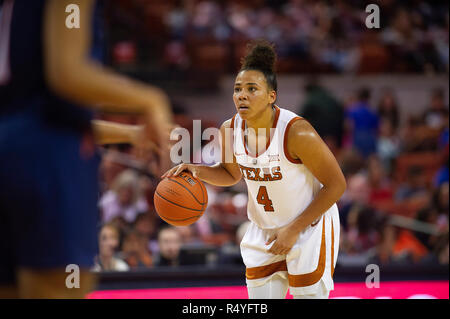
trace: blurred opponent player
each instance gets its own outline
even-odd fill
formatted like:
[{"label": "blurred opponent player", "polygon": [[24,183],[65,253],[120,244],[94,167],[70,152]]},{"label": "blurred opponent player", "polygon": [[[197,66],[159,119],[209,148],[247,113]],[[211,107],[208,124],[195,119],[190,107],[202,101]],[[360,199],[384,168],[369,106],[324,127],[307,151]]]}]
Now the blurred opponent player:
[{"label": "blurred opponent player", "polygon": [[[99,158],[93,147],[91,119],[93,108],[141,114],[147,127],[153,124],[160,146],[168,141],[168,127],[171,122],[171,112],[167,97],[161,90],[131,80],[103,67],[91,58],[93,40],[97,31],[96,10],[101,10],[101,3],[90,0],[0,0],[0,233],[0,297],[49,298],[73,298],[82,297],[95,286],[95,278],[90,272],[97,249],[97,222],[98,170]],[[129,133],[120,126],[100,124],[96,128],[101,138],[119,141]],[[70,264],[78,265],[81,271],[79,288],[66,288],[66,266]],[[68,15],[66,8],[70,3],[79,7],[80,28],[67,28],[65,23]],[[170,163],[166,155],[160,162],[162,171]]]},{"label": "blurred opponent player", "polygon": [[[230,186],[236,184],[244,176],[248,191],[248,216],[251,223],[241,243],[241,254],[246,267],[246,275],[249,298],[285,298],[288,287],[294,298],[328,298],[330,290],[334,288],[332,279],[339,246],[339,216],[336,203],[345,190],[346,182],[336,159],[312,126],[305,120],[294,113],[276,106],[277,84],[274,70],[276,55],[272,46],[264,41],[252,45],[235,80],[233,100],[237,111],[236,115],[221,126],[223,162],[210,166],[182,164],[171,169],[164,176],[177,175],[184,170],[189,170],[198,178],[213,185]],[[230,127],[235,135],[229,136]]]}]

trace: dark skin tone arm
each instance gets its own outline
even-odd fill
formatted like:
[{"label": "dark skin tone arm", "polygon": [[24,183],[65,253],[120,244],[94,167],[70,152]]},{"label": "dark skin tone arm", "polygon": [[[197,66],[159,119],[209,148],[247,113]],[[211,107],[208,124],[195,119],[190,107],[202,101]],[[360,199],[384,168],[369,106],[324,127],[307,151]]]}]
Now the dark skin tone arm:
[{"label": "dark skin tone arm", "polygon": [[346,183],[345,178],[334,156],[327,146],[314,129],[306,120],[297,120],[290,128],[288,134],[288,151],[291,156],[296,159],[300,159],[303,163],[323,186],[307,208],[293,221],[289,224],[277,230],[269,239],[266,244],[274,242],[268,253],[284,255],[288,253],[298,238],[299,234],[303,231],[323,214],[334,204],[339,200],[346,188]]}]

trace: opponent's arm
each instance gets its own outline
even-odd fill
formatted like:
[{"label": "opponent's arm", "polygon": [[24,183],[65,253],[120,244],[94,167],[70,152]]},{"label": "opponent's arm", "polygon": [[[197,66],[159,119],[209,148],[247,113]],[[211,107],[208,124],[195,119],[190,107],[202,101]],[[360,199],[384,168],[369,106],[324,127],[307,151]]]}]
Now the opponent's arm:
[{"label": "opponent's arm", "polygon": [[[162,90],[131,79],[101,65],[89,57],[89,51],[92,39],[92,23],[95,0],[48,0],[45,11],[44,42],[45,75],[48,85],[56,93],[63,97],[77,102],[86,107],[115,112],[136,113],[140,114],[144,120],[147,139],[155,140],[155,132],[151,133],[149,127],[154,127],[160,150],[160,168],[163,173],[169,166],[170,160],[168,154],[169,131],[173,121],[168,97]],[[80,28],[66,28],[65,21],[68,14],[64,10],[68,4],[75,4],[79,6],[80,20]]]},{"label": "opponent's arm", "polygon": [[286,254],[298,238],[298,234],[304,230],[329,209],[332,205],[336,203],[343,194],[346,188],[346,183],[345,178],[334,156],[327,146],[314,129],[306,120],[297,120],[291,127],[288,133],[288,151],[292,157],[300,160],[322,184],[323,186],[305,210],[294,221],[270,238],[267,244],[276,239],[277,240],[268,251],[274,254]]},{"label": "opponent's arm", "polygon": [[[95,0],[49,0],[45,12],[45,63],[47,80],[50,86],[63,96],[78,102],[87,107],[101,108],[110,111],[141,113],[149,112],[156,119],[166,122],[172,118],[167,97],[162,90],[131,79],[105,67],[97,62],[89,58],[89,51],[92,39],[92,20]],[[68,29],[64,23],[67,15],[65,11],[66,6],[73,3],[78,5],[80,10],[80,28]]]},{"label": "opponent's arm", "polygon": [[101,145],[106,144],[115,144],[124,143],[133,144],[137,143],[139,138],[143,133],[143,126],[137,125],[132,125],[124,124],[101,120],[92,120],[92,125],[96,143]]},{"label": "opponent's arm", "polygon": [[189,171],[197,178],[212,185],[221,186],[230,186],[234,185],[240,181],[242,174],[234,156],[232,143],[233,133],[230,128],[231,120],[225,121],[220,128],[221,142],[222,161],[212,166],[188,164],[181,164],[173,168],[164,174],[162,178],[171,176],[175,176],[185,170]]}]

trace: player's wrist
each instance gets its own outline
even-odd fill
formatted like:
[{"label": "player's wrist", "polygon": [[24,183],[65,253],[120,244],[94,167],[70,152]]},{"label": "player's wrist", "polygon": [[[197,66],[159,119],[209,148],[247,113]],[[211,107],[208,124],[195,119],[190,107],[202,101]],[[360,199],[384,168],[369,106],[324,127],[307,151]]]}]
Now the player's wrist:
[{"label": "player's wrist", "polygon": [[188,164],[189,166],[189,170],[192,174],[195,177],[202,181],[203,181],[204,174],[203,173],[203,165],[195,164]]},{"label": "player's wrist", "polygon": [[290,232],[297,235],[301,233],[305,228],[306,230],[307,225],[305,225],[304,218],[302,218],[302,215],[298,216],[288,227],[289,232]]}]

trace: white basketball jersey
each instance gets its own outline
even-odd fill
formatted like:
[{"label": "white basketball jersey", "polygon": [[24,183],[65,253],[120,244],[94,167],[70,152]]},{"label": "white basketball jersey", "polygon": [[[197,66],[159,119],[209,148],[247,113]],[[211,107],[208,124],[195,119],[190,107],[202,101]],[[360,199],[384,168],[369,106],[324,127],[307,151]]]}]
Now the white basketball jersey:
[{"label": "white basketball jersey", "polygon": [[247,185],[248,189],[248,218],[262,229],[271,229],[285,226],[299,216],[310,203],[322,186],[307,168],[301,162],[290,157],[287,151],[287,129],[297,120],[303,119],[291,111],[275,106],[276,114],[272,131],[273,135],[265,151],[257,156],[250,153],[246,144],[244,131],[246,127],[245,122],[237,113],[232,121],[234,132],[233,151]]}]

